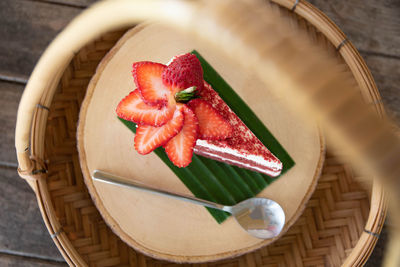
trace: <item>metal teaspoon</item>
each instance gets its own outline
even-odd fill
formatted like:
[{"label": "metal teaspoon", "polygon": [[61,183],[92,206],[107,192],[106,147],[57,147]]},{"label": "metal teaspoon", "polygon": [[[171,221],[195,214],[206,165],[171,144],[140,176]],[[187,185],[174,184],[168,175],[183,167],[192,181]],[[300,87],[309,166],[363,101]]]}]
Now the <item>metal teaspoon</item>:
[{"label": "metal teaspoon", "polygon": [[280,233],[285,223],[285,215],[283,210],[277,202],[266,198],[251,198],[243,201],[233,206],[227,206],[189,196],[174,193],[154,188],[132,180],[128,180],[124,178],[108,173],[99,170],[95,170],[92,175],[93,180],[100,181],[106,183],[140,190],[188,202],[199,205],[224,211],[232,214],[241,227],[251,235],[257,238],[263,239],[267,239],[275,237]]}]

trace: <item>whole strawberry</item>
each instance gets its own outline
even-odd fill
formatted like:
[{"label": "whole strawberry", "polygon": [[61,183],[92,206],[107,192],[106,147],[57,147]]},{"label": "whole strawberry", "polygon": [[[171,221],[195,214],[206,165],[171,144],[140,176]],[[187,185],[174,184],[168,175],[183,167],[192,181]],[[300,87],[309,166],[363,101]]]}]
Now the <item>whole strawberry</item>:
[{"label": "whole strawberry", "polygon": [[176,93],[183,90],[193,87],[196,91],[200,91],[203,87],[203,72],[200,61],[198,59],[194,54],[189,53],[175,57],[171,63],[167,67],[163,72],[162,76],[163,82],[168,88],[172,89],[173,93]]}]

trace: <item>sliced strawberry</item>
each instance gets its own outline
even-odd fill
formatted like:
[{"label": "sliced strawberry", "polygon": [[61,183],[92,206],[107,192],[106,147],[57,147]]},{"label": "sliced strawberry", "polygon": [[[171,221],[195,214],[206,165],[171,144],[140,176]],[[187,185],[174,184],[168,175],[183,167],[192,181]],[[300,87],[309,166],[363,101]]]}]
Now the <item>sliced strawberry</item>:
[{"label": "sliced strawberry", "polygon": [[156,148],[163,145],[180,132],[183,126],[184,120],[184,116],[182,112],[178,109],[176,109],[172,118],[172,119],[162,126],[161,127],[157,127],[146,125],[139,125],[136,131],[136,134],[134,139],[135,145],[135,149],[141,154],[148,154]]},{"label": "sliced strawberry", "polygon": [[167,67],[163,73],[162,77],[163,81],[170,89],[174,93],[185,89],[194,86],[196,86],[197,91],[200,91],[203,87],[203,71],[200,62],[194,54],[187,53],[183,55],[175,57],[171,63]]},{"label": "sliced strawberry", "polygon": [[198,120],[199,124],[199,139],[214,140],[222,140],[227,138],[231,136],[233,131],[232,127],[228,121],[226,121],[210,103],[202,99],[192,99],[188,104],[195,114]]},{"label": "sliced strawberry", "polygon": [[167,87],[162,80],[162,74],[166,67],[165,65],[152,62],[145,61],[141,62],[137,62],[133,64],[132,75],[144,101],[148,104],[156,105],[159,104],[165,104],[167,101],[167,96],[170,92]]},{"label": "sliced strawberry", "polygon": [[198,122],[196,117],[192,111],[185,105],[182,105],[181,108],[183,110],[184,118],[184,124],[182,129],[177,135],[167,142],[164,147],[167,154],[172,163],[178,167],[186,167],[191,163],[193,154],[193,149],[196,143],[198,130]]},{"label": "sliced strawberry", "polygon": [[121,100],[116,109],[117,115],[121,118],[127,120],[132,121],[138,124],[142,124],[156,126],[160,126],[164,124],[172,118],[174,114],[176,107],[175,103],[170,101],[166,105],[160,106],[154,106],[148,105],[144,103],[141,97],[138,89],[136,89],[127,96],[122,100]]}]

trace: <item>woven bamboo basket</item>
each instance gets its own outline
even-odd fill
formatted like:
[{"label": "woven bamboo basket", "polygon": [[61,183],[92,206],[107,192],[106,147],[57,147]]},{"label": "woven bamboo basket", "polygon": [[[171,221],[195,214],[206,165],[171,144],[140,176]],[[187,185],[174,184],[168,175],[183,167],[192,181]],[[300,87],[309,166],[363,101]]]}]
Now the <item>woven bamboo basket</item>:
[{"label": "woven bamboo basket", "polygon": [[[80,107],[90,80],[101,60],[132,24],[111,23],[100,32],[95,32],[91,35],[80,38],[76,47],[80,48],[66,55],[57,63],[61,68],[49,70],[53,66],[41,67],[34,72],[26,90],[19,109],[16,142],[20,176],[26,179],[35,192],[42,215],[51,236],[66,261],[73,266],[171,266],[169,262],[160,261],[144,255],[127,246],[118,236],[113,233],[103,220],[91,199],[82,177],[76,142],[76,128]],[[385,219],[386,211],[385,195],[382,186],[377,182],[367,185],[362,185],[357,182],[352,166],[341,159],[328,146],[325,164],[317,187],[301,217],[297,221],[280,239],[268,246],[241,256],[211,263],[205,263],[201,266],[360,266],[367,260],[377,241]],[[365,63],[355,48],[338,27],[321,12],[306,1],[282,0],[274,0],[274,5],[281,15],[290,18],[291,22],[306,31],[313,41],[321,46],[346,66],[357,84],[366,101],[373,104],[378,115],[385,116],[379,93],[372,77]],[[82,32],[72,32],[75,39]],[[40,76],[43,70],[48,70],[48,74]],[[52,45],[61,45],[57,40]],[[34,82],[35,76],[40,77]]]}]

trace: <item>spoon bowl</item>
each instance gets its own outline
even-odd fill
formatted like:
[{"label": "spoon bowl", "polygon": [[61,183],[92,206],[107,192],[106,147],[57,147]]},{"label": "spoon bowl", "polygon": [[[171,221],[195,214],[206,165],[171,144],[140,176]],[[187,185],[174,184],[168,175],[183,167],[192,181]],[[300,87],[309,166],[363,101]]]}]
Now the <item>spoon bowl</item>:
[{"label": "spoon bowl", "polygon": [[231,207],[231,213],[244,230],[248,232],[252,236],[262,239],[267,239],[275,237],[279,235],[285,223],[285,215],[283,210],[280,205],[276,202],[272,200],[264,198],[250,198],[235,205]]}]

